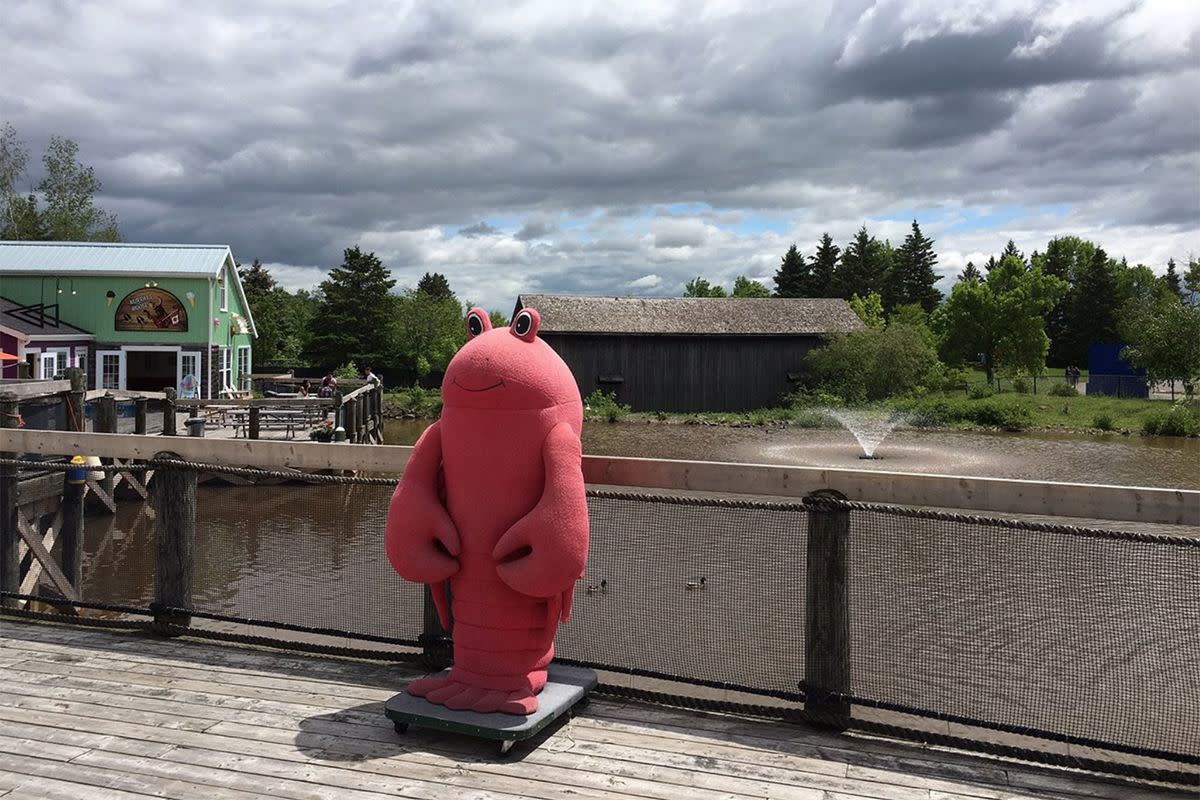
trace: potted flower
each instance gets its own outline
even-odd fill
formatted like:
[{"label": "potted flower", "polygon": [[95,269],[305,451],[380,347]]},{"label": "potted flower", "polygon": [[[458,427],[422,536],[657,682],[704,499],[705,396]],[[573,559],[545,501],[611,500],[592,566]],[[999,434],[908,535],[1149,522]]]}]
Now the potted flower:
[{"label": "potted flower", "polygon": [[333,440],[334,428],[333,420],[326,419],[319,422],[309,430],[309,439],[321,442],[330,442]]}]

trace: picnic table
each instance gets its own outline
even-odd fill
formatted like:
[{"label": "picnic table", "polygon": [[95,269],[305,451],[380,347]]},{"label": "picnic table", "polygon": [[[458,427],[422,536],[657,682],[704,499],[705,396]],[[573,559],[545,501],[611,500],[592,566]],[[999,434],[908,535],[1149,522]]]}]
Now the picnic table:
[{"label": "picnic table", "polygon": [[[294,438],[297,429],[305,430],[324,417],[324,411],[320,409],[264,409],[259,412],[259,430],[285,430],[285,438]],[[234,438],[238,438],[239,434],[248,437],[250,410],[244,407],[225,410],[225,415],[234,430]]]}]

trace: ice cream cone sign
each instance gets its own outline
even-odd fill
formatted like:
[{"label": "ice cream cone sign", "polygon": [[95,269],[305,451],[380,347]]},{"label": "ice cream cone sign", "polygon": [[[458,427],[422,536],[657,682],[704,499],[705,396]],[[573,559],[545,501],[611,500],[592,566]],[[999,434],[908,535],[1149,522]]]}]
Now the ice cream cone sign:
[{"label": "ice cream cone sign", "polygon": [[115,291],[109,290],[106,294],[106,306],[111,306],[111,305],[115,298]]},{"label": "ice cream cone sign", "polygon": [[193,291],[188,291],[185,296],[190,305],[194,308],[195,302],[195,295]]}]

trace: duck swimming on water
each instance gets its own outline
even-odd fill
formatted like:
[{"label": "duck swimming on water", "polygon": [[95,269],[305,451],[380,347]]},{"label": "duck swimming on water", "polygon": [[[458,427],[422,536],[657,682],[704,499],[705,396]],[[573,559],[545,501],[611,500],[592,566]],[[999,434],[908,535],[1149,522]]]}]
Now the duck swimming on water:
[{"label": "duck swimming on water", "polygon": [[591,594],[599,592],[602,593],[606,593],[607,589],[607,579],[602,579],[599,585],[590,585],[586,587],[587,593]]},{"label": "duck swimming on water", "polygon": [[701,576],[698,581],[687,582],[684,587],[689,590],[702,589],[706,589],[706,577]]}]

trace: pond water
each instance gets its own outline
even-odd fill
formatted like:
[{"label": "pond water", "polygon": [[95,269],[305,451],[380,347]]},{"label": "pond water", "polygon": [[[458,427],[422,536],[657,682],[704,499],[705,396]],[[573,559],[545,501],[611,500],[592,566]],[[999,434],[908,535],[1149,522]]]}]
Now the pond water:
[{"label": "pond water", "polygon": [[[586,454],[749,463],[804,465],[835,468],[928,473],[1086,483],[1200,489],[1200,439],[1037,432],[1016,433],[937,431],[898,428],[876,449],[876,460],[859,459],[861,451],[851,432],[840,429],[806,429],[787,427],[733,427],[651,422],[610,424],[601,422],[584,424],[583,445]],[[385,428],[385,441],[390,444],[413,445],[428,422],[391,420]]]}]

